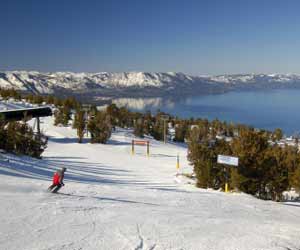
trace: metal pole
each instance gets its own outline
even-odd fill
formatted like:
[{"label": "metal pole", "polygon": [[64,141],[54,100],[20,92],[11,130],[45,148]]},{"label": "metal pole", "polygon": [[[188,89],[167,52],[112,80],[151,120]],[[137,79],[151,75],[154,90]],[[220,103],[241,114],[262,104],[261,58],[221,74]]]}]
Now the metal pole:
[{"label": "metal pole", "polygon": [[164,129],[163,133],[164,133],[163,137],[164,135],[164,142],[166,145],[167,139],[167,130],[166,132],[167,128],[167,124],[166,123],[169,118],[168,115],[162,115],[161,119],[162,119],[164,123],[163,127],[164,125],[163,131]]},{"label": "metal pole", "polygon": [[37,131],[39,137],[40,135],[40,121],[39,117],[36,118],[37,124]]},{"label": "metal pole", "polygon": [[164,143],[166,143],[165,136],[165,120],[163,120],[164,124],[163,131],[164,129]]},{"label": "metal pole", "polygon": [[229,168],[225,167],[225,193],[228,193],[228,169]]},{"label": "metal pole", "polygon": [[150,154],[149,149],[149,141],[147,141],[147,156],[149,157]]},{"label": "metal pole", "polygon": [[134,152],[134,140],[132,140],[132,146],[131,153],[133,156]]},{"label": "metal pole", "polygon": [[87,129],[88,125],[87,127],[88,121],[88,113],[86,109],[85,112],[84,117],[85,115],[84,119],[86,134],[87,138],[88,136],[88,127]]},{"label": "metal pole", "polygon": [[177,158],[176,169],[178,170],[180,168],[179,159],[179,154],[177,154]]},{"label": "metal pole", "polygon": [[166,145],[166,121],[164,118],[164,142]]}]

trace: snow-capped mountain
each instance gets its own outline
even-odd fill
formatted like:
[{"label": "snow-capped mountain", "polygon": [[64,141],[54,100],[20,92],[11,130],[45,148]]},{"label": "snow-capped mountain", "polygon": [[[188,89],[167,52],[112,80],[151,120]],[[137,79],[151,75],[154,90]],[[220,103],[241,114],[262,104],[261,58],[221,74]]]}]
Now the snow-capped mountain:
[{"label": "snow-capped mountain", "polygon": [[299,82],[300,84],[300,75],[292,74],[237,74],[233,75],[224,75],[214,76],[210,77],[210,80],[217,82],[231,84],[239,84],[244,83],[248,84],[263,83],[267,84],[268,83],[294,83]]},{"label": "snow-capped mountain", "polygon": [[27,92],[43,94],[79,94],[86,97],[109,96],[160,96],[171,93],[175,95],[198,94],[217,93],[235,89],[246,88],[264,88],[300,86],[300,76],[292,74],[250,74],[230,75],[208,76],[191,76],[181,73],[175,73],[171,72],[167,73],[129,72],[117,73],[109,73],[105,72],[97,73],[80,73],[66,72],[44,73],[33,71],[6,71],[0,73],[0,87],[5,88],[13,88]]},{"label": "snow-capped mountain", "polygon": [[13,87],[17,89],[41,93],[52,93],[56,88],[60,88],[68,90],[85,90],[99,88],[124,88],[133,87],[137,88],[152,87],[160,88],[165,87],[173,87],[178,84],[181,85],[190,84],[194,82],[195,78],[179,73],[148,73],[140,72],[108,73],[104,72],[98,73],[77,73],[67,72],[43,73],[32,71],[10,71],[6,72],[0,72],[0,87]]}]

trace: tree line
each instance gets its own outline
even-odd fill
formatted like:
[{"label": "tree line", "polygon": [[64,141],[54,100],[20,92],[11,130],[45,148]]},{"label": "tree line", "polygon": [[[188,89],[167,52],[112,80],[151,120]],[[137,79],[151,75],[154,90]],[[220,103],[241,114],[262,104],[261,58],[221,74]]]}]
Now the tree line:
[{"label": "tree line", "polygon": [[[269,132],[263,131],[258,131],[249,127],[243,127],[239,130],[239,134],[233,138],[229,143],[224,140],[210,140],[208,136],[201,134],[199,126],[192,129],[188,148],[189,150],[188,157],[194,167],[194,171],[197,178],[197,186],[203,188],[223,189],[226,181],[228,181],[231,188],[256,196],[262,199],[269,199],[277,201],[283,200],[282,192],[294,188],[299,192],[300,190],[300,157],[298,148],[295,146],[287,146],[281,147],[275,142],[270,144],[270,136]],[[239,164],[237,167],[227,166],[217,163],[217,155],[224,155],[235,156],[239,158]]]}]

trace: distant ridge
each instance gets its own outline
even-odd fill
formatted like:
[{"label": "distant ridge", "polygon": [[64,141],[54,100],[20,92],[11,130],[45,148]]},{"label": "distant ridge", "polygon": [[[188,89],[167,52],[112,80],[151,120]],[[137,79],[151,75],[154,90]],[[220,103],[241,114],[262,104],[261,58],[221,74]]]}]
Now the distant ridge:
[{"label": "distant ridge", "polygon": [[181,73],[176,73],[172,72],[164,73],[132,72],[112,73],[103,72],[97,73],[83,73],[63,72],[43,73],[35,71],[4,71],[0,73],[0,87],[5,88],[14,88],[26,92],[38,94],[54,94],[58,95],[65,94],[71,94],[85,96],[90,96],[94,98],[101,96],[160,96],[170,94],[176,95],[205,94],[217,93],[239,89],[263,89],[289,87],[298,88],[300,85],[300,75],[290,74],[242,74],[209,76],[192,76]]}]

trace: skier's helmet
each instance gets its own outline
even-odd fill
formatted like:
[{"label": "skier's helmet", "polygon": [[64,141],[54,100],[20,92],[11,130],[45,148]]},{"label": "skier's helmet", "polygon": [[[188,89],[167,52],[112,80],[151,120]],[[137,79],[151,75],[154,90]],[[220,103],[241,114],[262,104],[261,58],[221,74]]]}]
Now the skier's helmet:
[{"label": "skier's helmet", "polygon": [[66,167],[62,167],[62,171],[64,172],[68,169]]}]

